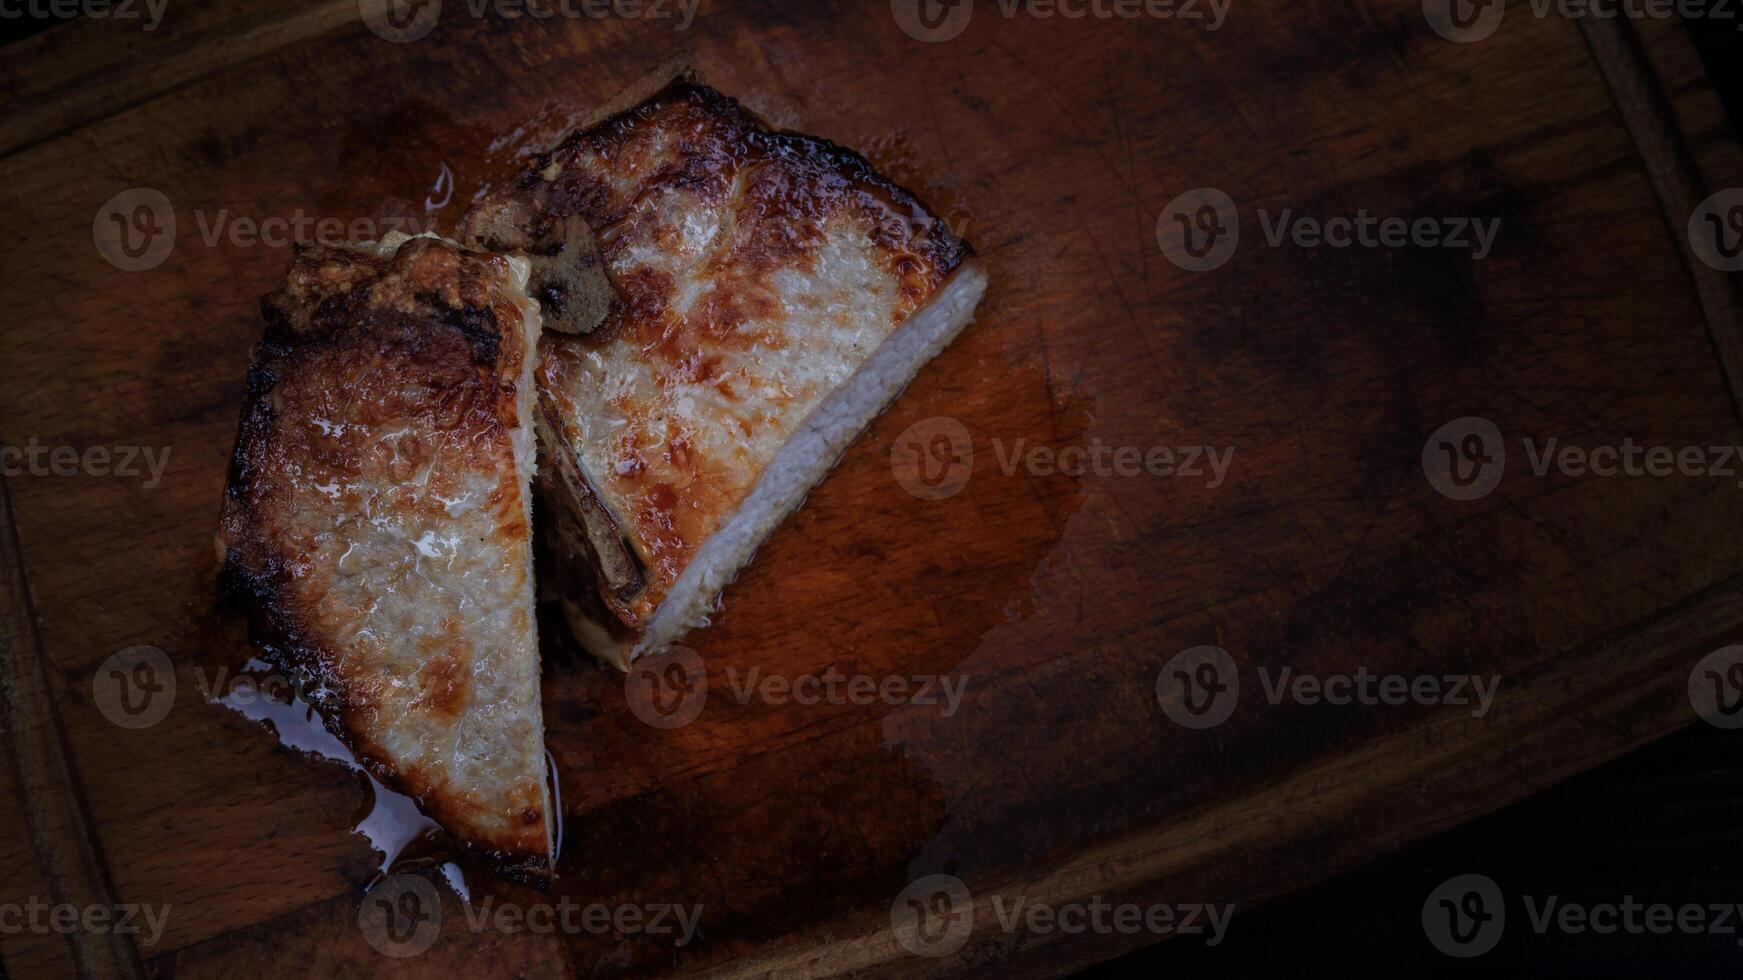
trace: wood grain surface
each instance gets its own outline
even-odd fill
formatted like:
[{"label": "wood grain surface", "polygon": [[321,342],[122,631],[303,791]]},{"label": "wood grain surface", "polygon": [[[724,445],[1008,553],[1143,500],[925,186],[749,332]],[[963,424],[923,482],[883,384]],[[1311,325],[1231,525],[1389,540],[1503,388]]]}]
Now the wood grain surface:
[{"label": "wood grain surface", "polygon": [[[1571,976],[1633,980],[1646,971],[1659,976],[1726,976],[1736,964],[1736,936],[1718,928],[1706,933],[1594,933],[1532,928],[1524,896],[1594,907],[1630,896],[1643,903],[1722,905],[1736,901],[1743,841],[1743,786],[1737,770],[1743,734],[1702,725],[1686,730],[1514,805],[1256,910],[1217,946],[1179,942],[1151,946],[1082,973],[1083,980],[1113,980],[1132,975],[1182,976],[1218,980],[1277,977],[1338,978],[1353,976]],[[1452,875],[1484,873],[1512,897],[1505,935],[1494,949],[1477,959],[1450,961],[1425,935],[1421,918],[1423,900]]]},{"label": "wood grain surface", "polygon": [[[1001,902],[1233,903],[1244,910],[1515,800],[1697,719],[1686,695],[1691,668],[1743,632],[1743,494],[1736,478],[1534,475],[1522,444],[1737,446],[1737,284],[1690,253],[1688,214],[1708,193],[1743,183],[1743,156],[1678,25],[1536,18],[1520,3],[1487,41],[1456,45],[1433,33],[1417,0],[1236,4],[1217,32],[1184,21],[1003,17],[991,2],[950,42],[915,41],[883,2],[705,3],[687,31],[661,20],[473,17],[454,0],[425,39],[393,44],[368,30],[351,0],[287,7],[252,1],[168,9],[160,29],[141,36],[119,21],[64,26],[9,52],[0,83],[17,112],[0,125],[0,199],[13,234],[1,243],[0,442],[12,447],[145,447],[170,456],[161,477],[9,472],[0,581],[9,791],[1,799],[0,901],[168,907],[159,938],[0,930],[11,977],[598,974],[1055,976],[1161,937],[1000,928]],[[251,655],[238,625],[212,607],[212,536],[261,296],[283,276],[289,248],[236,234],[240,219],[456,219],[475,194],[643,71],[682,50],[719,86],[775,121],[851,145],[930,202],[978,246],[993,280],[977,322],[879,419],[732,588],[714,625],[689,641],[708,666],[707,703],[692,724],[659,730],[630,709],[624,679],[548,645],[544,707],[567,820],[559,886],[544,896],[468,871],[472,904],[700,905],[700,933],[687,945],[639,932],[537,934],[468,926],[467,906],[443,885],[440,937],[415,959],[378,955],[358,921],[377,855],[352,829],[370,794],[346,769],[283,747],[263,728],[209,700]],[[1499,677],[1493,708],[1266,703],[1258,670]],[[1499,220],[1495,248],[1306,248],[1267,244],[1260,212]],[[1032,447],[1232,448],[1227,478],[1057,474],[1005,461]],[[1213,643],[1234,657],[1244,689],[1230,720],[1204,731],[1174,724],[1156,697],[1159,672],[1180,651]],[[1425,478],[1423,446],[1443,423],[1487,417],[1508,440],[1506,476],[1481,500],[1449,500]],[[1220,188],[1240,207],[1241,246],[1222,268],[1190,273],[1163,254],[1158,221],[1178,194]],[[736,694],[753,669],[788,682],[811,675],[951,679],[961,704],[814,703]],[[972,893],[974,932],[948,956],[918,957],[897,940],[891,906],[911,881],[954,875]],[[117,193],[160,191],[175,216],[174,246],[155,268],[130,272],[104,260],[92,233]],[[912,426],[946,417],[970,433],[972,475],[946,500],[907,493],[890,460]],[[121,728],[99,706],[106,660],[143,644],[174,662],[173,707],[150,728]]]}]

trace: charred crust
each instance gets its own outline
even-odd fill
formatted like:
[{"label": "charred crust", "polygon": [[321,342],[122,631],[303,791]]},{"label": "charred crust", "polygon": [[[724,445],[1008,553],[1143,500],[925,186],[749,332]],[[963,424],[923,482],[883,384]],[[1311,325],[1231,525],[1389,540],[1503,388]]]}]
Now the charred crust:
[{"label": "charred crust", "polygon": [[427,297],[419,297],[440,311],[439,318],[446,325],[460,332],[472,349],[474,362],[481,365],[495,364],[499,356],[501,335],[494,310],[487,306],[444,307],[440,297],[432,295]]},{"label": "charred crust", "polygon": [[[860,154],[826,139],[786,130],[773,129],[734,99],[686,75],[671,84],[646,102],[611,117],[594,128],[573,134],[558,150],[558,159],[566,163],[583,148],[593,148],[623,137],[629,130],[653,117],[662,107],[686,103],[721,121],[725,130],[738,136],[730,150],[736,161],[748,165],[757,159],[795,163],[811,173],[838,177],[897,212],[932,215],[931,211],[915,194],[885,177]],[[895,234],[879,244],[919,246],[942,280],[975,253],[971,245],[952,231],[944,220],[933,216],[924,233],[916,238]],[[681,172],[672,179],[679,182],[710,176]]]},{"label": "charred crust", "polygon": [[[247,614],[251,637],[263,658],[274,670],[283,675],[305,702],[312,706],[324,729],[347,748],[358,765],[381,784],[413,800],[421,810],[446,827],[445,814],[427,787],[413,785],[394,767],[383,762],[379,750],[366,739],[358,737],[344,721],[365,706],[344,696],[344,686],[330,668],[330,654],[307,642],[293,620],[282,612],[290,596],[280,569],[250,570],[234,550],[219,570],[218,591],[222,602]],[[496,870],[522,883],[544,888],[553,870],[544,852],[533,853],[510,850],[448,835],[448,840],[460,850],[492,865]],[[521,815],[538,814],[538,808],[530,808]]]},{"label": "charred crust", "polygon": [[[257,628],[256,641],[265,661],[288,680],[296,693],[313,708],[324,729],[344,746],[359,766],[384,786],[413,800],[420,809],[445,827],[449,821],[427,787],[410,784],[397,769],[381,761],[379,750],[366,739],[360,738],[343,722],[363,706],[343,696],[343,687],[327,665],[327,656],[295,639],[285,639],[285,624],[268,615],[257,619],[251,614],[251,628]],[[444,828],[443,839],[461,852],[491,864],[495,869],[521,883],[544,888],[554,871],[545,852],[532,853],[510,850],[450,835]],[[538,808],[531,808],[525,812],[539,813]]]},{"label": "charred crust", "polygon": [[[911,192],[883,176],[859,153],[818,137],[775,129],[734,99],[700,82],[694,71],[670,65],[627,91],[617,102],[645,94],[632,104],[617,104],[550,150],[534,157],[526,169],[471,210],[461,223],[461,233],[470,246],[526,253],[535,258],[534,289],[551,321],[566,333],[587,334],[617,315],[636,316],[647,312],[647,290],[594,270],[599,258],[596,247],[563,247],[565,224],[580,216],[594,233],[622,221],[635,206],[635,198],[612,207],[605,183],[575,164],[586,153],[609,150],[666,111],[689,109],[706,122],[701,133],[687,138],[676,167],[666,167],[642,180],[637,197],[660,187],[707,189],[728,179],[728,174],[772,166],[809,187],[796,188],[791,208],[803,211],[853,205],[870,217],[872,240],[899,262],[910,259],[912,291],[936,290],[975,250]],[[775,262],[796,243],[769,242],[769,261]]]},{"label": "charred crust", "polygon": [[[295,558],[274,542],[276,476],[284,430],[274,405],[307,389],[306,364],[318,354],[380,358],[390,365],[408,365],[405,375],[379,378],[382,388],[447,379],[487,397],[457,399],[455,420],[475,431],[507,426],[514,410],[513,395],[500,389],[518,379],[521,349],[503,338],[519,331],[518,310],[501,292],[502,259],[463,251],[433,239],[411,239],[390,256],[327,246],[297,248],[284,286],[260,300],[265,335],[256,348],[227,477],[219,533],[221,560],[215,585],[222,603],[247,615],[250,634],[266,662],[289,679],[321,718],[323,727],[347,747],[362,768],[381,783],[410,797],[439,824],[451,825],[439,793],[420,775],[399,773],[379,747],[357,733],[358,715],[375,710],[374,704],[347,694],[329,642],[303,616]],[[454,837],[453,843],[530,885],[541,886],[550,875],[547,853]],[[432,675],[430,711],[453,710],[461,695],[454,680]]]}]

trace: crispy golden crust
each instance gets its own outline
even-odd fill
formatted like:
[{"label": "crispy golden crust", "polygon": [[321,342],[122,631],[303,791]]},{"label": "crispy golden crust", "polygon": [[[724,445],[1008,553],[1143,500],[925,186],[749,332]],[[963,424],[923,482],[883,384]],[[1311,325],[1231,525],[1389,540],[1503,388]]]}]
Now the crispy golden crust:
[{"label": "crispy golden crust", "polygon": [[528,877],[549,872],[548,822],[531,589],[525,482],[532,420],[519,417],[537,313],[519,292],[509,259],[463,252],[440,240],[416,237],[388,255],[325,246],[298,250],[285,286],[262,301],[267,333],[257,349],[224,503],[219,537],[225,590],[249,608],[257,637],[278,665],[297,678],[328,724],[377,778],[406,793],[461,843]]},{"label": "crispy golden crust", "polygon": [[[554,509],[575,516],[562,537],[575,561],[593,566],[571,574],[590,594],[569,596],[571,609],[620,646],[632,646],[703,541],[732,516],[774,454],[824,397],[939,290],[973,250],[911,194],[882,177],[859,155],[818,138],[770,130],[736,102],[682,74],[651,97],[569,137],[514,181],[482,200],[462,228],[515,227],[521,241],[552,241],[573,216],[585,220],[597,259],[612,284],[607,315],[586,336],[545,336],[539,388],[554,437],[545,456],[563,458],[575,475],[556,486]],[[631,580],[611,554],[614,535],[626,545],[643,575]]]}]

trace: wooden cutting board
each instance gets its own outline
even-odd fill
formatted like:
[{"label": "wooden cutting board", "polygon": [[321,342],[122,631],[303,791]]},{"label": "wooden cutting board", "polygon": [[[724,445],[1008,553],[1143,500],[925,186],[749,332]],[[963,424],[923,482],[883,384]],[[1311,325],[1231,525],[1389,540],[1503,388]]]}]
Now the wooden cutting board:
[{"label": "wooden cutting board", "polygon": [[[473,18],[454,0],[428,38],[393,44],[367,29],[354,2],[171,6],[155,32],[115,19],[60,28],[7,50],[0,169],[5,216],[0,442],[17,447],[168,451],[160,479],[43,467],[5,478],[0,586],[9,789],[0,800],[0,902],[168,908],[161,936],[0,932],[0,954],[15,977],[661,974],[1057,975],[1160,937],[1001,926],[1011,903],[1235,903],[1234,914],[1525,795],[1697,719],[1686,692],[1697,661],[1743,634],[1743,493],[1734,477],[1535,475],[1523,443],[1686,447],[1742,443],[1737,283],[1691,253],[1690,216],[1707,194],[1743,183],[1743,155],[1678,24],[1540,20],[1516,2],[1492,38],[1456,44],[1436,35],[1417,0],[1236,4],[1219,31],[1180,21],[1006,17],[986,1],[954,40],[920,42],[885,2],[706,3],[686,31],[667,21]],[[623,84],[683,48],[717,85],[776,121],[851,145],[929,200],[976,243],[994,280],[978,320],[869,431],[732,588],[714,626],[690,639],[708,671],[700,716],[667,730],[640,721],[620,676],[551,651],[545,671],[545,715],[567,818],[561,882],[548,897],[468,871],[471,907],[440,885],[440,932],[419,957],[380,956],[358,921],[378,857],[353,827],[370,794],[346,769],[289,749],[206,691],[250,655],[234,624],[212,610],[212,534],[261,296],[289,262],[284,244],[249,242],[246,222],[433,216],[446,230],[476,192]],[[1499,676],[1493,706],[1269,704],[1262,681],[1286,667],[1310,675]],[[1499,220],[1493,248],[1309,248],[1265,238],[1283,213]],[[469,927],[467,908],[700,905],[700,933],[687,945],[637,929],[546,935]],[[1456,500],[1434,486],[1438,429],[1465,416],[1490,420],[1508,449],[1505,473],[1487,496]],[[1209,729],[1179,725],[1165,664],[1206,644],[1228,651],[1242,686],[1230,716]],[[1193,188],[1219,188],[1239,210],[1240,247],[1218,269],[1189,272],[1169,204]],[[754,670],[788,683],[810,676],[947,679],[962,700],[741,695]],[[139,729],[114,724],[114,654],[144,645],[164,652],[175,680],[162,721]],[[1225,479],[1044,466],[1098,448],[1234,450]],[[913,881],[953,875],[972,896],[953,919],[899,900]],[[973,912],[973,930],[945,956],[914,956],[892,925],[946,927]],[[98,250],[133,223],[135,255]],[[176,223],[166,256],[140,251]]]}]

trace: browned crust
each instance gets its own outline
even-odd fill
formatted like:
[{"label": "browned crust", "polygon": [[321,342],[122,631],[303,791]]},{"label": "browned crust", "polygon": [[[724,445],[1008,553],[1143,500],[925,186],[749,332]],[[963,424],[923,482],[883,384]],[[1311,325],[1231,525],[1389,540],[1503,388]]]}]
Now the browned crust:
[{"label": "browned crust", "polygon": [[[908,217],[879,224],[878,245],[909,256],[917,292],[934,292],[973,252],[973,247],[926,207],[915,194],[885,178],[860,154],[818,137],[775,129],[733,99],[702,83],[697,72],[675,61],[644,77],[587,119],[586,124],[551,151],[534,157],[522,173],[482,198],[459,223],[458,237],[472,247],[527,253],[533,262],[533,292],[543,305],[547,323],[568,333],[587,334],[646,291],[633,283],[612,282],[602,265],[595,234],[623,219],[635,198],[615,202],[601,180],[572,165],[583,151],[612,147],[664,110],[676,106],[694,107],[718,140],[694,139],[680,149],[682,163],[638,184],[640,194],[668,184],[693,184],[719,179],[726,163],[741,169],[756,161],[775,161],[810,188],[804,199],[784,201],[798,225],[845,204],[880,205],[888,214]],[[770,242],[771,261],[781,258],[776,243]],[[586,230],[569,220],[581,216]]]},{"label": "browned crust", "polygon": [[[689,184],[718,178],[712,167],[728,160],[739,169],[747,169],[755,162],[778,162],[793,178],[822,178],[806,185],[803,198],[780,201],[791,210],[770,216],[806,226],[834,209],[852,203],[876,203],[892,214],[912,216],[907,220],[879,224],[876,234],[878,244],[889,251],[905,253],[920,263],[933,291],[975,251],[910,191],[885,178],[861,154],[819,137],[773,128],[735,100],[700,82],[692,72],[682,72],[653,96],[569,137],[549,154],[535,159],[518,183],[522,192],[544,190],[538,213],[545,220],[572,213],[583,215],[595,231],[621,221],[635,200],[613,201],[598,184],[567,166],[581,150],[613,148],[664,109],[675,106],[694,107],[700,117],[716,122],[719,147],[683,146],[680,166],[667,169],[638,186],[641,194],[663,184]],[[539,181],[554,162],[566,169],[556,181]],[[778,243],[768,242],[766,247],[776,252]]]},{"label": "browned crust", "polygon": [[[693,358],[696,372],[710,369],[706,357],[668,348],[681,331],[664,328],[673,283],[660,272],[646,267],[614,279],[604,253],[644,199],[665,189],[715,198],[741,192],[753,205],[757,225],[733,254],[744,280],[723,282],[694,308],[708,343],[737,343],[739,325],[767,314],[768,293],[757,281],[776,269],[810,261],[831,215],[849,209],[866,227],[910,311],[919,309],[973,254],[973,248],[911,193],[878,173],[861,155],[824,139],[772,128],[738,102],[701,83],[696,73],[676,62],[648,75],[589,118],[587,124],[480,201],[461,223],[461,235],[488,247],[550,248],[550,242],[579,240],[572,226],[579,217],[589,230],[585,247],[560,250],[544,268],[534,259],[535,294],[548,303],[552,298],[572,337],[547,336],[540,386],[561,386],[564,358],[610,341],[628,329],[651,346],[649,355],[674,363]],[[552,512],[559,577],[567,603],[620,644],[633,645],[658,603],[700,542],[678,533],[659,509],[679,506],[678,495],[649,493],[630,511],[614,516],[587,490],[585,473],[574,480],[541,480],[541,493]],[[600,541],[626,540],[650,588],[628,589]],[[687,487],[681,501],[691,511],[707,510],[708,481],[699,478]],[[561,438],[548,440],[546,459],[561,447]]]},{"label": "browned crust", "polygon": [[[606,273],[591,229],[579,215],[543,213],[535,195],[524,193],[528,174],[544,170],[550,160],[542,156],[510,189],[490,194],[467,212],[456,230],[456,237],[470,247],[496,252],[515,252],[525,255],[532,265],[531,291],[541,304],[545,327],[567,333],[586,334],[603,322],[614,307],[615,293]],[[697,77],[680,56],[638,79],[612,100],[588,114],[580,128],[588,129],[657,95],[662,90],[681,81],[693,81]]]},{"label": "browned crust", "polygon": [[[365,732],[373,705],[368,695],[335,668],[341,637],[328,636],[292,583],[296,564],[307,559],[281,537],[287,471],[321,464],[279,421],[294,418],[316,400],[341,398],[364,402],[387,412],[408,411],[419,425],[442,429],[469,443],[468,464],[505,473],[498,497],[519,493],[508,434],[520,425],[515,391],[525,358],[520,309],[498,288],[506,271],[501,258],[464,252],[438,240],[417,238],[386,259],[346,248],[299,246],[284,286],[261,300],[266,332],[255,353],[225,493],[218,544],[222,557],[219,592],[248,613],[254,639],[272,664],[286,674],[363,767],[384,784],[411,797],[462,846],[512,876],[536,885],[550,873],[540,794],[528,793],[526,829],[513,840],[485,839],[456,828],[465,826],[426,773],[396,768]],[[420,675],[434,711],[451,710],[462,698],[466,676],[435,656]],[[334,365],[356,364],[356,372],[341,378]],[[353,465],[355,460],[334,459],[334,467]],[[509,500],[493,498],[510,515]],[[514,533],[513,517],[502,529]]]}]

